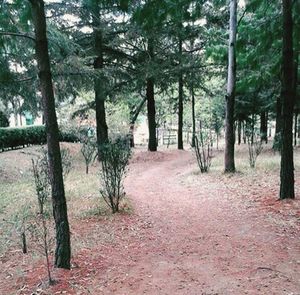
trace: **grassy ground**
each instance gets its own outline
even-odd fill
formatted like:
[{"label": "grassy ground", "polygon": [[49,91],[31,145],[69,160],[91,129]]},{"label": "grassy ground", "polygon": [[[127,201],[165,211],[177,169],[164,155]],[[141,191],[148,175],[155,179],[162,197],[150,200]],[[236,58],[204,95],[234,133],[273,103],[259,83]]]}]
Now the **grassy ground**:
[{"label": "grassy ground", "polygon": [[[0,169],[1,173],[0,180],[0,255],[3,255],[12,249],[21,249],[21,241],[20,236],[24,223],[28,226],[35,218],[38,211],[37,198],[35,193],[34,180],[31,169],[31,158],[35,158],[39,153],[41,147],[31,147],[20,150],[11,151],[0,154]],[[80,152],[80,146],[77,144],[65,144],[71,152],[73,161],[72,169],[65,181],[65,191],[68,204],[68,209],[70,224],[74,219],[78,220],[92,217],[98,215],[110,216],[109,210],[106,205],[100,197],[99,190],[98,168],[96,163],[91,167],[88,176],[85,172],[84,160]],[[46,203],[48,214],[51,215],[51,206],[50,201]],[[77,249],[76,242],[82,243],[77,238],[73,244],[73,249]]]},{"label": "grassy ground", "polygon": [[[22,228],[27,228],[36,218],[38,209],[31,167],[31,159],[39,155],[40,147],[30,147],[24,149],[0,153],[0,261],[8,261],[13,253],[21,253],[21,236]],[[79,144],[62,144],[70,150],[73,160],[73,167],[65,182],[65,187],[72,237],[72,253],[76,254],[83,249],[114,240],[114,232],[110,230],[108,225],[99,224],[90,231],[88,223],[93,218],[108,220],[116,217],[112,215],[100,197],[99,190],[98,164],[96,163],[91,167],[89,175],[85,175],[85,167]],[[271,199],[278,195],[279,185],[280,155],[272,151],[271,144],[265,146],[257,160],[257,164],[255,169],[249,167],[247,145],[236,146],[236,167],[238,172],[233,176],[223,174],[223,150],[214,151],[209,177],[222,182],[233,192],[233,197],[237,194],[243,194],[245,201],[253,200],[253,196],[259,198],[260,194],[270,194]],[[29,259],[37,260],[43,258],[35,240],[28,235]],[[22,265],[13,265],[8,276],[23,277]],[[300,160],[299,162],[300,153],[299,148],[295,148],[295,167],[297,178],[299,180]],[[201,176],[195,163],[195,173]],[[48,207],[49,217],[51,210],[51,205],[49,202]],[[137,155],[142,148],[137,148],[135,152]],[[298,184],[296,180],[296,190],[298,194]],[[127,201],[125,208],[130,208]],[[53,236],[52,224],[50,229]],[[136,162],[140,157],[135,157]],[[184,182],[189,182],[188,177]]]}]

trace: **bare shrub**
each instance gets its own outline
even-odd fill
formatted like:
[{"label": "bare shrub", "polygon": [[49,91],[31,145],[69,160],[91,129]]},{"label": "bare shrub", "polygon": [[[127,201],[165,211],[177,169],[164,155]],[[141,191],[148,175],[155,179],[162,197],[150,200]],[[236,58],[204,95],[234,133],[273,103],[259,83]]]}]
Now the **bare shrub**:
[{"label": "bare shrub", "polygon": [[246,132],[246,136],[248,147],[249,163],[251,168],[255,168],[257,158],[262,151],[263,149],[263,144],[260,138],[260,135],[253,131],[254,132]]},{"label": "bare shrub", "polygon": [[[51,270],[50,260],[49,256],[54,243],[54,239],[52,238],[49,230],[50,226],[49,224],[51,219],[47,219],[47,218],[44,212],[43,214],[40,214],[36,215],[35,219],[33,219],[28,227],[28,231],[30,232],[31,236],[31,238],[35,243],[39,252],[45,257],[45,265],[47,270],[48,280],[49,285],[53,284],[54,280],[52,279]],[[53,226],[52,223],[51,226]]]},{"label": "bare shrub", "polygon": [[100,145],[101,157],[101,170],[100,174],[101,186],[100,193],[107,205],[111,208],[113,213],[119,212],[119,205],[121,200],[125,195],[123,184],[124,179],[126,175],[128,165],[131,154],[131,150],[129,145],[128,138],[122,138],[120,137],[112,141],[111,140],[104,144]]},{"label": "bare shrub", "polygon": [[49,178],[49,173],[47,153],[43,152],[41,156],[35,161],[32,159],[33,172],[35,181],[35,185],[37,197],[39,208],[39,213],[32,221],[28,228],[34,240],[36,240],[38,245],[46,259],[46,265],[48,276],[48,281],[51,285],[53,282],[51,275],[50,268],[49,254],[51,242],[47,223],[48,223],[46,218],[47,216],[44,209],[45,208],[45,204],[49,197],[51,189]]},{"label": "bare shrub", "polygon": [[211,165],[212,153],[211,143],[212,141],[210,135],[210,133],[206,133],[205,134],[203,130],[200,130],[200,134],[199,139],[195,134],[194,138],[195,146],[194,144],[194,149],[196,156],[198,165],[200,169],[201,173],[203,173],[208,172]]}]

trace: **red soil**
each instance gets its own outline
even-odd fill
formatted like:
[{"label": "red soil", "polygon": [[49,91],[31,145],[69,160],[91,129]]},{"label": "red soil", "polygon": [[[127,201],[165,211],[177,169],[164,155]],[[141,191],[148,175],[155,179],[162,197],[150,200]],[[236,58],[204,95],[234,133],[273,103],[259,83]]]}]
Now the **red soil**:
[{"label": "red soil", "polygon": [[[53,275],[58,281],[55,286],[47,287],[40,282],[45,281],[46,273],[42,266],[31,265],[29,261],[23,261],[25,269],[25,280],[16,282],[15,288],[19,291],[9,293],[12,287],[9,283],[9,266],[2,261],[2,271],[7,271],[7,290],[4,283],[0,284],[0,294],[91,294],[138,295],[142,294],[155,295],[204,295],[277,294],[300,294],[300,244],[299,237],[300,229],[298,200],[283,202],[276,201],[276,195],[268,188],[261,188],[258,194],[256,185],[261,185],[259,181],[249,188],[249,182],[240,176],[206,175],[195,174],[195,162],[190,152],[182,151],[152,153],[141,152],[133,159],[125,185],[125,189],[134,209],[132,214],[119,214],[112,218],[95,217],[79,222],[72,223],[72,233],[86,238],[99,227],[113,230],[114,237],[112,242],[84,247],[75,253],[71,271],[54,270]],[[21,260],[22,254],[14,253]]]}]

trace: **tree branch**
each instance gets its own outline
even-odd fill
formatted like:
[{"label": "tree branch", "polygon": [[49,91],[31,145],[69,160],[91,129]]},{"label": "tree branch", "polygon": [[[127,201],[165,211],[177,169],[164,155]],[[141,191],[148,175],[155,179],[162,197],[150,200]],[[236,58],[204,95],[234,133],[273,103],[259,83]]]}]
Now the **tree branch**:
[{"label": "tree branch", "polygon": [[0,31],[0,35],[9,36],[13,36],[26,38],[31,40],[35,42],[36,42],[36,39],[33,37],[25,33],[17,32],[10,32]]}]

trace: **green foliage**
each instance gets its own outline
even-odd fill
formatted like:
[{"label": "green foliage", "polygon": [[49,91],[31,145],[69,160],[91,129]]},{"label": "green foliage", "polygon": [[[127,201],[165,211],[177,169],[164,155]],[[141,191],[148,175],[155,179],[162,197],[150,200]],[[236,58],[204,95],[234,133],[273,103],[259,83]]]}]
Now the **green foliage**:
[{"label": "green foliage", "polygon": [[87,132],[85,128],[83,128],[80,130],[77,128],[73,126],[67,125],[63,125],[65,126],[60,126],[59,131],[59,133],[60,141],[65,142],[80,142],[81,132],[83,133]]},{"label": "green foliage", "polygon": [[0,112],[0,128],[3,127],[8,127],[9,125],[9,121],[6,116],[1,110]]},{"label": "green foliage", "polygon": [[51,186],[50,181],[49,174],[48,159],[47,154],[48,153],[43,150],[41,154],[36,160],[32,159],[32,165],[33,173],[35,184],[35,188],[38,201],[39,209],[39,214],[44,214],[44,206],[46,201],[49,200],[49,197],[51,193]]},{"label": "green foliage", "polygon": [[[21,147],[27,145],[39,145],[44,144],[47,142],[45,126],[26,126],[28,127],[4,128],[0,128],[0,149],[4,150],[10,148],[14,148]],[[80,142],[80,134],[76,128],[70,127],[64,127],[66,126],[60,128],[60,142]],[[85,134],[87,133],[87,128],[81,128],[80,131]]]},{"label": "green foliage", "polygon": [[[36,193],[38,198],[39,210],[39,214],[45,214],[44,210],[44,206],[49,197],[51,193],[51,182],[50,178],[49,167],[48,154],[47,149],[42,148],[40,154],[36,159],[32,159],[32,167],[35,184]],[[64,178],[66,178],[70,171],[72,167],[72,158],[69,149],[65,148],[61,148],[61,158],[63,173]]]},{"label": "green foliage", "polygon": [[123,184],[124,177],[126,176],[127,168],[131,154],[131,151],[127,137],[120,137],[113,141],[112,140],[100,146],[101,156],[100,154],[102,168],[100,174],[101,185],[100,193],[104,200],[111,209],[113,213],[119,212],[119,205],[121,200],[125,195]]},{"label": "green foliage", "polygon": [[72,166],[72,162],[73,160],[69,149],[65,148],[61,148],[60,150],[61,154],[61,160],[62,164],[63,174],[64,179],[65,179],[71,170]]},{"label": "green foliage", "polygon": [[31,144],[42,144],[46,143],[46,136],[45,127],[43,126],[27,126],[29,127],[11,128],[0,128],[0,149],[14,148],[23,146]]}]

